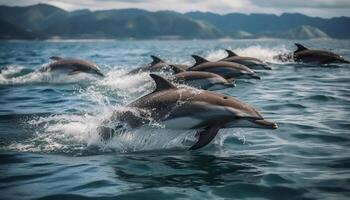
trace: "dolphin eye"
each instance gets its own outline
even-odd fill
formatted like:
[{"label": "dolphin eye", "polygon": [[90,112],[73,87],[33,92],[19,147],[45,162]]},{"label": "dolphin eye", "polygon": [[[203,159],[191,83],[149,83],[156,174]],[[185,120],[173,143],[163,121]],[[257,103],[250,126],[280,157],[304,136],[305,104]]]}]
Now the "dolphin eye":
[{"label": "dolphin eye", "polygon": [[223,99],[228,99],[228,97],[226,96],[224,96]]}]

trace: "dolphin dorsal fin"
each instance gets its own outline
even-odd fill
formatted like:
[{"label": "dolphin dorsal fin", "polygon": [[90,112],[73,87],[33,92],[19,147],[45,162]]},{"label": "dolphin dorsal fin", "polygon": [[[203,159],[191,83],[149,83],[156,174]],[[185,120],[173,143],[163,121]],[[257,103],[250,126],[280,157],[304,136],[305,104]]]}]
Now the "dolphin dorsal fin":
[{"label": "dolphin dorsal fin", "polygon": [[174,65],[169,65],[169,66],[174,72],[176,74],[186,71]]},{"label": "dolphin dorsal fin", "polygon": [[194,66],[207,62],[209,62],[209,61],[202,57],[197,55],[193,55],[191,56],[195,59],[196,63],[195,62]]},{"label": "dolphin dorsal fin", "polygon": [[296,43],[295,44],[297,47],[297,51],[296,49],[295,53],[298,52],[305,50],[307,50],[309,49],[300,44]]},{"label": "dolphin dorsal fin", "polygon": [[61,60],[64,58],[57,56],[51,56],[50,59],[54,61]]},{"label": "dolphin dorsal fin", "polygon": [[175,86],[167,80],[162,77],[155,74],[150,74],[151,78],[155,81],[156,85],[156,88],[154,92],[158,92],[164,90],[173,89],[177,89],[177,87]]},{"label": "dolphin dorsal fin", "polygon": [[225,49],[226,53],[227,51],[228,56],[226,57],[230,57],[239,56],[237,54],[232,51],[228,49]]},{"label": "dolphin dorsal fin", "polygon": [[151,65],[154,65],[158,63],[162,63],[160,62],[164,63],[164,61],[158,57],[153,55],[149,56],[154,60],[151,62]]}]

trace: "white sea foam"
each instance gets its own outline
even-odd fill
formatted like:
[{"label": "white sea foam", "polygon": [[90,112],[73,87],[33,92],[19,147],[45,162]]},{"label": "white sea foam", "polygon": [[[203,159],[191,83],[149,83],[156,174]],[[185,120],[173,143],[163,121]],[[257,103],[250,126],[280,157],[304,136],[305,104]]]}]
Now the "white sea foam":
[{"label": "white sea foam", "polygon": [[97,78],[92,76],[88,74],[83,73],[77,74],[73,76],[65,74],[48,72],[43,73],[41,72],[36,72],[36,71],[21,76],[13,77],[0,76],[0,85],[15,85],[32,84],[51,83],[58,84],[79,83],[86,83],[97,80]]},{"label": "white sea foam", "polygon": [[[87,81],[90,85],[79,90],[76,94],[83,99],[87,99],[95,105],[78,113],[58,114],[31,119],[28,123],[32,128],[36,130],[36,134],[28,140],[18,143],[12,144],[9,148],[21,151],[42,152],[57,152],[82,153],[89,150],[91,148],[98,149],[97,153],[108,151],[125,152],[144,151],[160,149],[171,149],[175,148],[186,149],[192,145],[196,140],[195,136],[196,130],[174,130],[166,129],[161,125],[153,122],[148,126],[136,129],[127,129],[122,131],[115,137],[108,141],[103,141],[100,136],[98,129],[109,120],[110,120],[114,112],[124,111],[128,109],[125,105],[136,98],[153,90],[154,84],[147,73],[143,73],[125,76],[126,71],[118,69],[113,69],[106,72],[106,77],[103,79],[91,78],[91,75],[82,73],[71,76],[47,73],[32,72],[24,76],[11,79],[12,83],[41,83],[45,81],[51,83],[65,83],[69,81],[78,82]],[[119,101],[114,105],[110,102],[114,95],[106,94],[106,90],[116,94]],[[113,122],[108,123],[108,127],[115,128],[119,122]],[[193,93],[197,94],[202,91],[193,89]],[[180,85],[181,88],[188,88],[188,86]]]},{"label": "white sea foam", "polygon": [[[274,60],[274,56],[285,53],[287,53],[290,51],[284,46],[277,47],[271,48],[263,47],[259,45],[253,45],[255,46],[250,46],[246,48],[240,48],[232,49],[235,53],[241,56],[245,56],[254,57],[262,60],[266,62],[275,63],[279,63],[281,62],[275,59]],[[205,57],[209,60],[214,61],[227,57],[227,53],[223,50],[216,50],[211,52]]]}]

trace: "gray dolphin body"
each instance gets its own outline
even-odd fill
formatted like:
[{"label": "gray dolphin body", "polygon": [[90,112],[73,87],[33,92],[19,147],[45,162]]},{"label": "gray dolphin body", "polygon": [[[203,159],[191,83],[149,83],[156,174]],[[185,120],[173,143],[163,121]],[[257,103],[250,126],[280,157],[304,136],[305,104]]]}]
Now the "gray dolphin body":
[{"label": "gray dolphin body", "polygon": [[256,58],[250,57],[245,57],[237,55],[237,54],[230,50],[226,49],[225,51],[229,54],[228,55],[227,57],[220,60],[221,61],[225,61],[237,63],[241,64],[248,67],[252,69],[262,69],[271,70],[271,69],[267,64],[260,60]]},{"label": "gray dolphin body", "polygon": [[96,64],[83,60],[80,59],[68,58],[67,59],[58,57],[51,57],[50,59],[54,60],[53,62],[39,69],[40,72],[62,71],[68,72],[71,75],[76,74],[81,72],[93,74],[96,74],[100,76],[104,76],[104,75],[97,66]]},{"label": "gray dolphin body", "polygon": [[208,72],[194,71],[186,71],[175,66],[171,65],[169,66],[172,68],[175,73],[174,77],[171,80],[178,83],[189,85],[196,88],[207,90],[218,90],[227,88],[231,87],[235,87],[235,80],[233,79],[228,80],[219,75],[212,73]]},{"label": "gray dolphin body", "polygon": [[[170,70],[169,65],[171,65],[158,57],[151,54],[152,62],[145,66],[137,68],[129,72],[128,74],[134,74],[144,72],[155,72],[164,71],[168,71]],[[189,66],[181,64],[171,64],[172,65],[176,66],[179,68],[183,69],[187,69]]]},{"label": "gray dolphin body", "polygon": [[296,51],[294,51],[294,56],[293,54],[294,61],[299,62],[306,63],[321,64],[319,65],[334,63],[350,63],[350,62],[346,60],[342,57],[334,53],[327,51],[319,50],[315,50],[309,49],[300,44],[296,43],[294,44],[298,47]]},{"label": "gray dolphin body", "polygon": [[204,71],[214,73],[219,75],[227,79],[234,78],[247,78],[260,79],[260,78],[254,71],[247,67],[243,65],[236,63],[225,61],[212,62],[205,59],[201,57],[196,55],[192,55],[192,56],[196,61],[195,65],[187,69],[187,71]]},{"label": "gray dolphin body", "polygon": [[[122,113],[118,113],[113,117],[125,123],[134,128],[142,126],[151,122],[157,122],[161,124],[166,128],[173,129],[203,129],[198,132],[199,138],[197,142],[189,149],[198,149],[208,144],[216,135],[221,128],[246,127],[251,127],[269,129],[275,129],[278,127],[276,123],[265,120],[258,111],[249,105],[234,98],[219,94],[207,91],[195,92],[190,89],[176,87],[171,83],[158,75],[150,74],[156,84],[155,91],[140,98],[126,106],[138,111],[127,111]],[[103,138],[109,138],[104,136],[107,132],[99,132]]]}]

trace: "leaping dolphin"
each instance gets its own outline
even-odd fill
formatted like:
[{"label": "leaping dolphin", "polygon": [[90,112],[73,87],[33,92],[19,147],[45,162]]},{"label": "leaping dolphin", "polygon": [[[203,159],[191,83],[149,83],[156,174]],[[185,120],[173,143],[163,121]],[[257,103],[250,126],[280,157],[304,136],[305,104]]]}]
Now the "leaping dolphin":
[{"label": "leaping dolphin", "polygon": [[54,61],[53,62],[39,69],[40,72],[62,71],[66,71],[70,75],[76,74],[81,72],[93,74],[96,74],[100,76],[104,76],[104,75],[97,66],[96,64],[84,60],[72,58],[63,58],[55,56],[52,57],[49,58]]},{"label": "leaping dolphin", "polygon": [[[152,58],[152,62],[145,66],[137,68],[129,72],[128,74],[132,74],[144,72],[155,72],[164,71],[168,71],[170,70],[169,65],[171,65],[158,57],[154,55],[149,56]],[[179,67],[177,68],[185,69],[189,67],[189,66],[181,64],[171,64],[173,65]]]},{"label": "leaping dolphin", "polygon": [[220,60],[221,61],[225,61],[237,63],[241,64],[248,67],[252,69],[264,69],[271,70],[271,69],[267,64],[260,60],[256,58],[250,57],[245,57],[237,55],[237,54],[230,50],[226,49],[225,51],[229,54],[228,55],[227,57]]},{"label": "leaping dolphin", "polygon": [[[245,103],[234,98],[219,94],[207,91],[194,92],[193,90],[184,88],[178,88],[168,81],[158,75],[152,74],[150,75],[156,84],[156,88],[153,92],[142,97],[127,105],[132,111],[128,111],[120,113],[115,113],[112,118],[128,124],[131,128],[136,128],[153,122],[157,122],[164,125],[165,128],[174,129],[203,129],[198,132],[198,140],[190,149],[192,150],[201,148],[208,144],[217,134],[221,128],[250,127],[268,129],[275,129],[278,127],[276,123],[265,120],[257,110]],[[100,135],[106,140],[111,132],[106,131],[106,129],[101,129]]]},{"label": "leaping dolphin", "polygon": [[204,71],[214,73],[219,75],[227,79],[234,78],[246,78],[261,79],[254,71],[247,67],[243,65],[236,63],[224,61],[213,62],[209,61],[202,57],[196,55],[192,55],[196,62],[193,66],[187,69],[189,71]]},{"label": "leaping dolphin", "polygon": [[227,88],[231,87],[235,87],[235,80],[233,79],[228,80],[219,75],[212,73],[208,72],[194,71],[186,71],[177,67],[178,66],[171,65],[170,66],[173,70],[175,74],[173,78],[171,80],[178,83],[189,85],[196,88],[207,90],[218,90]]},{"label": "leaping dolphin", "polygon": [[294,60],[297,62],[310,63],[324,65],[322,64],[339,63],[350,63],[350,62],[346,60],[342,57],[334,53],[328,51],[320,50],[315,50],[309,49],[302,45],[297,43],[294,44],[298,47],[296,51],[294,51]]}]

